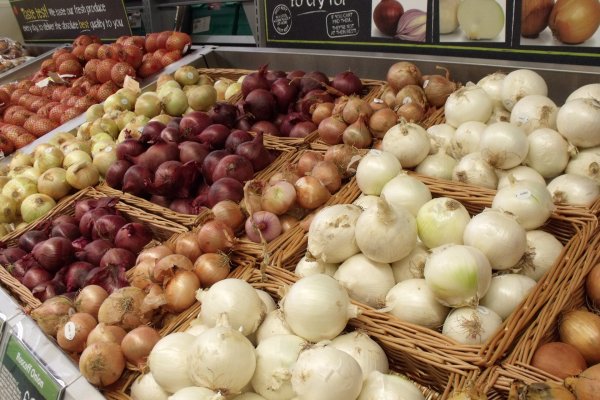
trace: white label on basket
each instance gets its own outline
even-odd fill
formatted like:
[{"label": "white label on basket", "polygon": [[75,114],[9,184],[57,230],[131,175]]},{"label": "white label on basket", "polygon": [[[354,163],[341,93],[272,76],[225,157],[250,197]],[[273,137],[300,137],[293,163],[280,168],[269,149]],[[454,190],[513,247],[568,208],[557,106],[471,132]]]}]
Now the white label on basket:
[{"label": "white label on basket", "polygon": [[76,326],[74,322],[67,322],[64,327],[64,334],[66,339],[70,341],[73,340],[76,334]]},{"label": "white label on basket", "polygon": [[517,192],[515,196],[517,199],[521,200],[525,200],[531,198],[532,196],[531,192],[528,190],[522,190],[524,191]]},{"label": "white label on basket", "polygon": [[412,103],[412,98],[408,96],[406,97],[402,100],[402,103],[403,105]]},{"label": "white label on basket", "polygon": [[205,17],[197,18],[193,20],[193,24],[192,33],[194,34],[198,33],[207,32],[210,30],[210,23],[211,19],[210,15]]}]

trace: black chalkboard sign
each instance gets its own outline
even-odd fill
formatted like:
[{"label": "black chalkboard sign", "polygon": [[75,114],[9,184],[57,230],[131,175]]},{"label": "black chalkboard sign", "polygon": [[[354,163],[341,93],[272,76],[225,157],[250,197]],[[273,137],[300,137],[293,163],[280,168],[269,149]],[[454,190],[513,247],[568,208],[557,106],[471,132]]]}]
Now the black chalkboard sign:
[{"label": "black chalkboard sign", "polygon": [[[535,38],[525,38],[522,34],[522,6],[531,0],[436,0],[262,0],[261,8],[265,41],[267,47],[323,48],[341,50],[374,51],[468,57],[511,59],[561,63],[600,65],[600,28],[582,43],[565,43],[554,36],[549,26]],[[497,19],[474,21],[473,25],[482,31],[483,37],[476,37],[479,33],[469,31],[470,27],[458,25],[450,32],[447,27],[441,30],[440,9],[451,3],[472,5],[472,10],[478,10],[481,5],[489,5],[484,15],[496,14]],[[399,21],[388,26],[382,26],[381,18],[377,24],[376,10],[382,2],[400,4],[404,11]],[[483,24],[487,29],[481,30]]]},{"label": "black chalkboard sign", "polygon": [[116,40],[119,36],[132,35],[124,5],[122,0],[46,0],[42,2],[38,0],[9,0],[14,14],[22,32],[25,42],[47,42],[70,41],[82,34],[94,35],[106,40]]}]

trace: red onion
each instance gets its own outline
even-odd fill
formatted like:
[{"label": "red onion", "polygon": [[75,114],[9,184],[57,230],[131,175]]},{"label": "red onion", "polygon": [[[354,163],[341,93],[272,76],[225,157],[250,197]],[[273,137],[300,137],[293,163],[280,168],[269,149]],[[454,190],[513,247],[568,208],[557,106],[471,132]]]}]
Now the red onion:
[{"label": "red onion", "polygon": [[201,143],[190,141],[185,141],[179,144],[179,160],[183,163],[190,161],[196,161],[200,164],[202,164],[203,160],[209,154],[209,149],[207,145]]},{"label": "red onion", "polygon": [[87,246],[90,242],[91,241],[87,238],[83,237],[80,237],[72,241],[72,245],[74,249],[75,253],[79,252],[84,250],[85,246]]},{"label": "red onion", "polygon": [[214,182],[224,177],[230,177],[242,182],[252,179],[254,172],[252,164],[247,158],[239,155],[227,155],[221,159],[213,171],[212,180]]},{"label": "red onion", "polygon": [[213,183],[212,176],[217,165],[223,158],[231,154],[226,150],[215,150],[208,154],[205,158],[202,164],[201,169],[203,175],[204,175],[205,180],[208,184]]},{"label": "red onion", "polygon": [[38,243],[32,250],[33,257],[43,268],[51,272],[55,272],[62,266],[68,263],[72,258],[74,254],[74,250],[71,244],[71,241],[62,237],[54,237],[46,240],[46,241]]},{"label": "red onion", "polygon": [[265,211],[258,211],[246,220],[245,227],[245,231],[249,239],[256,243],[262,243],[261,236],[267,243],[278,237],[282,232],[282,227],[278,217],[273,213]]},{"label": "red onion", "polygon": [[168,126],[162,130],[160,134],[160,137],[163,141],[168,142],[172,142],[179,143],[181,140],[181,136],[182,136],[180,132],[179,127]]},{"label": "red onion", "polygon": [[137,165],[143,166],[147,168],[153,173],[159,165],[166,161],[177,160],[179,156],[179,151],[177,143],[171,142],[160,142],[151,146],[143,153],[135,157],[127,157],[127,159]]},{"label": "red onion", "polygon": [[239,144],[252,140],[254,138],[248,132],[243,130],[236,129],[231,131],[230,135],[227,138],[225,144],[225,149],[233,153]]},{"label": "red onion", "polygon": [[256,120],[270,120],[276,113],[276,109],[277,105],[274,96],[267,89],[255,89],[245,97],[244,110],[251,114]]},{"label": "red onion", "polygon": [[80,221],[83,215],[87,212],[95,208],[99,208],[106,207],[111,208],[115,206],[118,202],[118,198],[112,197],[105,197],[98,199],[94,199],[92,198],[80,200],[75,204],[75,216],[76,222]]},{"label": "red onion", "polygon": [[64,286],[53,280],[51,281],[44,282],[31,289],[32,294],[38,299],[43,302],[64,293]]},{"label": "red onion", "polygon": [[20,281],[28,270],[34,267],[40,267],[38,262],[34,258],[32,254],[26,254],[26,255],[13,262],[6,266],[6,268],[9,273]]},{"label": "red onion", "polygon": [[221,124],[212,124],[206,128],[198,135],[198,139],[203,143],[207,144],[213,149],[222,149],[224,146],[227,138],[230,133],[230,129],[226,126]]},{"label": "red onion", "polygon": [[286,78],[290,79],[293,82],[299,82],[300,80],[301,79],[297,79],[302,77],[306,74],[305,71],[301,70],[294,70],[287,73]]},{"label": "red onion", "polygon": [[78,226],[70,223],[63,223],[54,226],[51,231],[50,236],[53,237],[64,237],[70,240],[73,240],[77,238],[82,235],[81,234]]},{"label": "red onion", "polygon": [[270,87],[277,80],[282,78],[286,78],[286,74],[284,71],[278,70],[267,70],[265,77],[269,83]]},{"label": "red onion", "polygon": [[48,235],[44,232],[39,230],[33,230],[26,232],[19,238],[18,242],[18,246],[25,252],[31,252],[35,245],[48,239]]},{"label": "red onion", "polygon": [[306,115],[310,115],[312,109],[315,104],[324,103],[331,103],[335,100],[330,94],[323,90],[319,89],[314,89],[304,95],[301,100],[296,103],[296,111],[304,113]]},{"label": "red onion", "polygon": [[266,77],[267,69],[268,65],[262,65],[258,71],[251,73],[246,76],[242,82],[242,95],[245,97],[254,90],[259,89],[269,89],[269,83]]},{"label": "red onion", "polygon": [[302,138],[306,137],[313,132],[317,130],[317,126],[311,121],[303,121],[298,123],[292,128],[290,132],[289,137]]},{"label": "red onion", "polygon": [[194,205],[194,199],[184,198],[179,199],[175,199],[169,203],[168,208],[178,213],[190,215],[197,215],[196,209]]},{"label": "red onion", "polygon": [[181,162],[177,161],[166,161],[159,166],[156,171],[154,177],[152,184],[150,186],[150,190],[152,194],[167,195],[172,194],[178,185],[182,185],[181,178]]},{"label": "red onion", "polygon": [[382,0],[375,8],[373,12],[373,20],[377,29],[387,36],[395,36],[398,22],[404,11],[401,3],[395,0]]},{"label": "red onion", "polygon": [[96,208],[89,211],[81,218],[79,225],[79,229],[82,236],[90,238],[91,237],[95,222],[103,215],[110,215],[114,214],[114,210],[104,207],[100,208]]},{"label": "red onion", "polygon": [[[188,161],[179,168],[179,173],[180,179],[178,183],[177,188],[175,191],[174,197],[183,198],[187,198],[191,196],[199,184],[202,180],[201,169],[201,164],[195,161]],[[170,195],[173,196],[172,192]]]},{"label": "red onion", "polygon": [[152,172],[147,168],[143,166],[139,165],[134,165],[126,171],[123,177],[122,191],[130,193],[134,195],[140,196],[144,194],[149,184],[152,180]]},{"label": "red onion", "polygon": [[354,94],[360,94],[363,86],[360,78],[350,71],[344,71],[337,74],[334,78],[331,85],[336,89],[348,96]]},{"label": "red onion", "polygon": [[111,248],[105,253],[100,261],[99,266],[102,268],[123,267],[127,270],[131,268],[135,265],[136,261],[136,255],[130,251],[126,249],[120,248]]},{"label": "red onion", "polygon": [[232,128],[236,122],[237,116],[237,109],[234,105],[224,102],[217,102],[211,109],[208,114],[214,123],[226,125],[227,127]]},{"label": "red onion", "polygon": [[292,129],[296,124],[301,122],[311,120],[303,113],[297,112],[293,112],[286,115],[283,119],[279,128],[282,136],[289,136]]},{"label": "red onion", "polygon": [[298,93],[298,87],[292,84],[290,80],[286,78],[282,78],[276,80],[271,87],[271,92],[275,98],[279,112],[284,113],[288,112],[291,104],[296,100]]},{"label": "red onion", "polygon": [[205,183],[204,183],[198,188],[195,199],[194,198],[193,203],[194,207],[198,208],[202,206],[208,206],[208,193],[210,189],[211,186]]},{"label": "red onion", "polygon": [[309,92],[316,89],[322,89],[324,84],[329,86],[329,78],[323,73],[319,71],[315,71],[304,74],[300,80],[301,91],[301,95],[304,95]]},{"label": "red onion", "polygon": [[[142,130],[141,136],[138,140],[142,143],[156,143],[160,136],[160,132],[165,128],[165,124],[159,121],[151,121],[146,124]],[[129,156],[136,156],[135,154]]]},{"label": "red onion", "polygon": [[195,111],[188,114],[180,120],[179,128],[185,140],[196,138],[204,129],[213,123],[212,119],[210,117],[207,113],[199,111]]},{"label": "red onion", "polygon": [[0,265],[7,265],[12,264],[16,262],[22,258],[27,255],[27,252],[21,248],[17,247],[8,247],[10,248],[3,249],[0,254]]},{"label": "red onion", "polygon": [[97,219],[94,224],[92,231],[92,238],[95,240],[100,239],[104,239],[112,242],[116,236],[116,232],[124,225],[128,222],[126,219],[119,215],[104,215]]},{"label": "red onion", "polygon": [[242,143],[237,147],[235,153],[248,159],[251,163],[253,168],[253,172],[260,171],[270,164],[270,159],[269,154],[263,143],[263,135],[260,131],[253,140]]},{"label": "red onion", "polygon": [[110,294],[116,290],[130,285],[128,281],[127,281],[125,268],[120,267],[106,268],[97,267],[90,271],[86,279],[85,286],[92,285],[97,285],[101,287]]},{"label": "red onion", "polygon": [[141,142],[136,139],[127,139],[117,145],[116,149],[117,159],[120,160],[125,160],[126,156],[134,157],[139,155],[145,151],[145,147],[142,142]]},{"label": "red onion", "polygon": [[126,172],[133,164],[126,160],[118,160],[109,167],[105,176],[105,180],[108,185],[112,188],[119,190],[122,188],[123,179]]},{"label": "red onion", "polygon": [[73,216],[65,214],[57,217],[52,220],[52,227],[64,223],[68,223],[77,225],[78,223],[77,219]]},{"label": "red onion", "polygon": [[32,267],[26,272],[20,282],[26,287],[31,290],[36,286],[42,283],[49,281],[54,276],[50,272],[45,269],[41,267]]},{"label": "red onion", "polygon": [[251,115],[246,114],[242,117],[239,118],[236,122],[234,126],[235,129],[246,131],[250,130],[251,126],[253,125],[254,119]]},{"label": "red onion", "polygon": [[219,202],[223,200],[231,200],[237,203],[243,199],[243,187],[242,183],[235,179],[228,177],[223,177],[212,184],[208,190],[207,195],[206,204],[210,207],[212,207]]},{"label": "red onion", "polygon": [[250,131],[257,133],[262,133],[267,135],[278,136],[282,136],[277,126],[273,123],[269,121],[261,120],[263,121],[258,121],[251,126]]},{"label": "red onion", "polygon": [[152,232],[145,226],[139,223],[130,223],[125,225],[118,231],[114,241],[116,247],[123,248],[137,254],[152,240]]},{"label": "red onion", "polygon": [[170,203],[170,199],[168,197],[164,196],[156,195],[152,195],[149,201],[160,206],[168,208]]},{"label": "red onion", "polygon": [[82,261],[85,261],[97,266],[99,265],[100,261],[105,253],[112,248],[112,244],[110,241],[102,239],[98,239],[93,241],[86,245],[82,253],[77,253],[78,258]]},{"label": "red onion", "polygon": [[69,292],[76,291],[82,288],[84,286],[88,273],[95,267],[92,264],[84,261],[80,261],[72,263],[68,266],[65,274],[64,281],[66,285],[66,290]]}]

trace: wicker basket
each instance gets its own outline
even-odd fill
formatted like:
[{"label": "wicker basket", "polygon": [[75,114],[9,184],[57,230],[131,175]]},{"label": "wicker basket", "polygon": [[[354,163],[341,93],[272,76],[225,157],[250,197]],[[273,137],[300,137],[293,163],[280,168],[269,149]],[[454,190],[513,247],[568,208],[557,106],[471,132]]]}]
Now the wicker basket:
[{"label": "wicker basket", "polygon": [[[120,201],[115,207],[130,221],[142,223],[150,228],[153,234],[154,244],[168,239],[174,234],[186,232],[186,228],[175,223],[155,215],[149,214],[145,212]],[[35,229],[56,217],[60,215],[74,215],[75,205],[77,201],[89,198],[102,198],[107,196],[91,187],[80,191],[75,195],[70,198],[68,202],[63,202],[49,213],[34,223],[30,225],[29,229]],[[22,305],[34,309],[42,303],[30,293],[32,292],[24,286],[3,267],[0,266],[0,283],[10,291],[19,301]],[[18,240],[23,232],[16,234],[13,232],[7,238],[5,242],[8,246],[13,246],[17,244]]]},{"label": "wicker basket", "polygon": [[[567,272],[577,268],[577,261],[585,251],[588,241],[597,225],[596,221],[587,214],[580,214],[578,210],[571,210],[572,214],[554,214],[542,229],[554,234],[565,246],[559,261],[538,283],[532,292],[504,323],[495,336],[482,346],[459,344],[438,332],[425,328],[405,323],[392,316],[372,310],[373,318],[379,321],[382,332],[386,332],[387,340],[399,340],[414,348],[417,343],[421,346],[419,358],[428,353],[450,356],[481,367],[488,367],[503,359],[518,339],[521,332],[530,325],[540,310],[554,295],[554,288]],[[300,229],[296,229],[293,236],[288,237],[276,250],[271,259],[272,264],[292,271],[305,252],[307,244],[307,235]],[[458,197],[446,181],[437,181],[435,185],[429,186],[434,197],[446,196],[460,201],[471,214],[480,213],[485,208],[491,206],[491,197],[472,197],[463,192],[458,192],[463,195]],[[348,195],[340,204],[350,202],[360,194],[355,181],[351,181],[344,189]]]},{"label": "wicker basket", "polygon": [[[438,376],[433,379],[422,374],[423,369],[416,365],[417,369],[403,368],[407,365],[403,360],[403,353],[395,344],[382,342],[379,337],[370,330],[373,324],[367,315],[361,315],[348,323],[351,328],[362,329],[381,344],[386,352],[390,363],[390,368],[395,371],[405,373],[418,383],[426,398],[435,400],[440,399],[449,391],[448,380]],[[278,268],[268,267],[261,269],[255,268],[252,263],[236,268],[229,277],[246,280],[254,287],[268,292],[274,299],[279,300],[282,288],[296,282],[298,278],[290,272]],[[108,399],[117,400],[131,400],[127,393],[137,374],[128,374],[104,393]],[[436,360],[422,360],[421,364],[427,364],[432,371],[442,368],[455,368],[462,365],[459,361],[456,365],[448,359],[438,359]],[[183,331],[188,328],[194,317],[185,320],[181,319],[175,329],[170,332]],[[195,311],[200,309],[199,303]]]}]

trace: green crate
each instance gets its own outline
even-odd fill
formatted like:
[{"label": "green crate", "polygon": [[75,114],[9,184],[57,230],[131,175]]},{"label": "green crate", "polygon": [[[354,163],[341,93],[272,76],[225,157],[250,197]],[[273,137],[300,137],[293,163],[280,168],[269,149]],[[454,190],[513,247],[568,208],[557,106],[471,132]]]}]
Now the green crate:
[{"label": "green crate", "polygon": [[192,5],[192,35],[247,35],[251,34],[250,27],[240,2],[227,2],[223,3],[219,3]]}]

